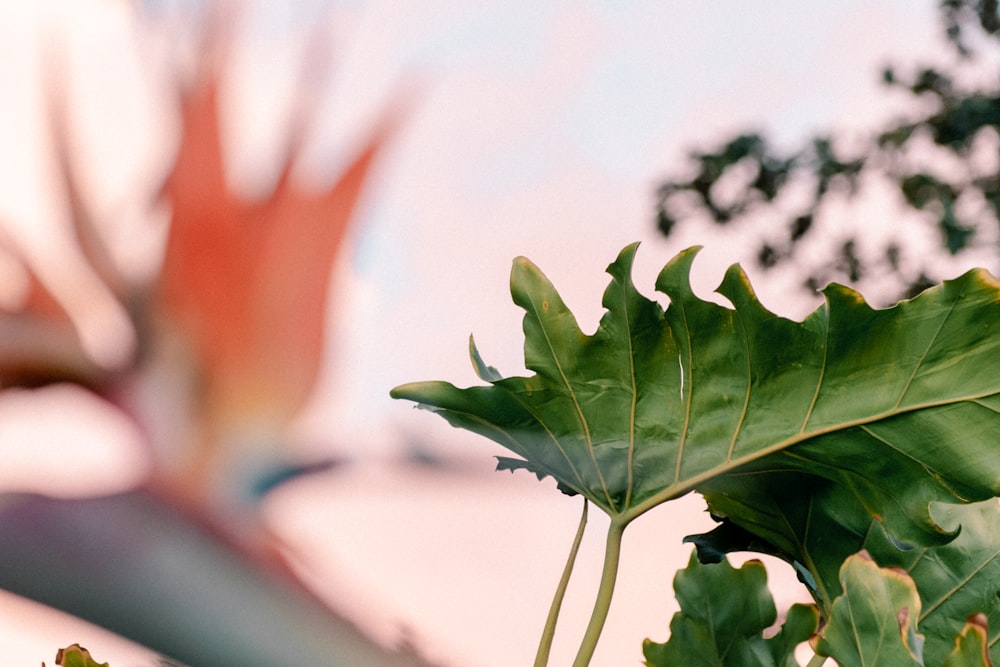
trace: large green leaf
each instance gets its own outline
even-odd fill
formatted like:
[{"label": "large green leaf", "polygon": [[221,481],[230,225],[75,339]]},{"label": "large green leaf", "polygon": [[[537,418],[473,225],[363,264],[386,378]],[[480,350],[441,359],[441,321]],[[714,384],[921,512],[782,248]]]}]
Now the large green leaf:
[{"label": "large green leaf", "polygon": [[689,275],[696,248],[679,254],[662,271],[655,285],[671,299],[666,309],[638,293],[630,279],[635,246],[627,247],[607,269],[612,279],[602,299],[606,312],[594,334],[585,335],[548,279],[527,259],[516,259],[510,280],[513,299],[524,309],[525,363],[533,376],[501,378],[475,352],[476,366],[490,386],[458,388],[448,382],[421,382],[396,387],[392,396],[413,400],[459,426],[492,438],[521,457],[523,468],[554,477],[564,490],[582,493],[623,525],[658,504],[730,475],[759,480],[764,472],[804,473],[834,483],[852,513],[861,510],[883,522],[898,541],[916,544],[946,543],[953,535],[937,526],[928,509],[931,501],[968,502],[1000,494],[1000,461],[992,435],[1000,428],[1000,292],[997,281],[979,269],[887,310],[872,310],[856,292],[835,285],[825,289],[826,303],[800,323],[773,315],[759,303],[739,267],[730,268],[719,290],[733,308],[699,299],[690,288]]},{"label": "large green leaf", "polygon": [[779,633],[765,640],[763,632],[775,622],[777,615],[775,605],[766,585],[766,575],[763,564],[758,561],[749,561],[738,569],[732,568],[727,561],[714,565],[701,565],[693,555],[689,565],[675,576],[674,587],[681,610],[674,615],[670,625],[670,639],[663,644],[645,640],[643,650],[648,667],[671,667],[677,665],[718,665],[754,667],[798,667],[794,655],[795,648],[810,637],[817,629],[819,619],[816,607],[809,605],[793,605]]}]

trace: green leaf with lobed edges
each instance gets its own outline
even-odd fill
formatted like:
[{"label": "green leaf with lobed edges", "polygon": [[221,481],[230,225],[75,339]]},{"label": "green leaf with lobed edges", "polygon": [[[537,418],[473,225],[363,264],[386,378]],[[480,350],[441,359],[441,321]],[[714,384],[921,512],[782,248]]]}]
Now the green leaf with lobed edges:
[{"label": "green leaf with lobed edges", "polygon": [[865,552],[847,558],[841,570],[842,586],[845,592],[834,601],[829,621],[814,643],[818,654],[835,658],[839,667],[864,667],[878,665],[890,665],[894,667],[922,666],[922,639],[917,631],[917,620],[920,609],[920,600],[912,580],[903,571],[879,568]]},{"label": "green leaf with lobed edges", "polygon": [[[719,290],[733,308],[702,300],[690,290],[689,274],[697,249],[681,252],[661,271],[655,286],[671,300],[666,309],[638,293],[630,278],[636,245],[627,247],[607,269],[612,278],[602,300],[606,312],[594,334],[585,335],[551,283],[528,259],[516,259],[510,282],[514,301],[524,309],[525,363],[533,376],[488,379],[489,385],[460,388],[446,382],[420,382],[394,388],[392,396],[412,400],[457,425],[495,440],[519,456],[533,473],[552,475],[563,488],[582,494],[624,524],[659,504],[731,476],[750,478],[779,472],[814,476],[834,484],[847,515],[862,511],[882,522],[898,541],[913,544],[943,544],[954,536],[937,525],[929,512],[930,501],[967,502],[1000,494],[1000,460],[991,436],[1000,426],[1000,313],[998,283],[983,270],[973,271],[886,310],[872,310],[856,292],[835,285],[825,289],[826,303],[800,323],[773,315],[758,302],[740,268],[730,268]],[[475,352],[477,370],[488,368]]]},{"label": "green leaf with lobed edges", "polygon": [[679,665],[718,665],[756,667],[798,667],[794,655],[795,648],[816,632],[819,620],[818,612],[813,605],[793,605],[779,633],[770,638],[764,638],[763,632],[774,623],[778,614],[766,584],[766,574],[763,564],[758,561],[749,561],[737,570],[726,561],[713,565],[701,565],[693,555],[688,566],[676,574],[674,581],[676,596],[681,608],[670,622],[670,639],[662,644],[646,639],[643,649],[647,667],[665,667]]},{"label": "green leaf with lobed edges", "polygon": [[[778,556],[794,565],[827,616],[833,599],[842,593],[839,580],[840,564],[852,553],[865,548],[880,566],[900,568],[913,579],[921,597],[920,631],[926,636],[924,654],[928,665],[940,664],[953,648],[955,636],[961,631],[966,618],[979,613],[990,627],[1000,628],[1000,524],[1000,505],[993,499],[969,505],[935,505],[931,511],[937,523],[949,529],[962,527],[957,537],[947,544],[934,547],[910,546],[902,549],[869,514],[838,495],[846,492],[823,479],[782,474],[758,479],[752,487],[717,489],[707,497],[714,512],[736,516],[744,525],[738,525],[727,518],[712,532],[685,539],[696,544],[700,560],[714,562],[731,552],[750,551]],[[987,644],[994,661],[1000,662],[1000,632],[994,631]]]}]

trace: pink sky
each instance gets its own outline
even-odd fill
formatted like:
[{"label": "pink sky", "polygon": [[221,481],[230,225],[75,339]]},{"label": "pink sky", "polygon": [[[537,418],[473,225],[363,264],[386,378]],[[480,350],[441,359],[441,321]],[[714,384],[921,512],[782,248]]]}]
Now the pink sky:
[{"label": "pink sky", "polygon": [[[528,478],[489,474],[495,447],[388,398],[388,389],[402,382],[438,378],[474,384],[465,352],[470,331],[488,361],[509,375],[521,370],[520,316],[506,292],[511,259],[525,254],[549,275],[587,330],[597,324],[605,267],[623,245],[642,239],[635,282],[648,294],[658,268],[686,245],[705,243],[695,287],[707,294],[727,264],[753,257],[745,236],[687,231],[667,241],[653,231],[651,204],[655,180],[678,169],[685,150],[748,127],[763,127],[789,146],[821,127],[860,129],[891,113],[876,83],[881,65],[932,49],[938,34],[932,2],[845,0],[817,5],[791,0],[679,6],[659,2],[380,2],[335,3],[336,68],[306,175],[337,168],[353,147],[352,136],[403,86],[416,85],[418,101],[368,195],[351,246],[338,267],[328,371],[298,429],[303,438],[362,460],[349,478],[314,480],[278,494],[267,507],[323,593],[358,596],[362,623],[386,639],[405,626],[438,657],[464,667],[505,667],[528,663],[577,518],[578,504]],[[0,217],[41,256],[53,251],[61,212],[47,196],[43,135],[36,122],[39,82],[31,47],[42,33],[76,50],[83,122],[104,168],[94,187],[107,205],[160,166],[171,139],[158,91],[144,74],[170,46],[156,30],[137,39],[124,3],[83,0],[0,7],[0,89],[16,91],[0,109]],[[301,31],[318,2],[259,5],[232,83],[233,176],[249,188],[258,175],[249,170],[273,150]],[[626,535],[625,575],[594,667],[639,663],[642,637],[664,639],[673,605],[669,582],[689,551],[678,540],[704,521],[697,499],[687,499],[679,523],[663,508]],[[88,422],[99,444],[75,455],[109,490],[130,482],[142,467],[123,425],[106,415]],[[87,279],[49,276],[80,308],[81,328],[97,352],[111,358],[128,337],[120,316]],[[586,620],[599,567],[601,517],[591,517],[594,525],[578,570],[551,664],[568,664]],[[156,250],[155,221],[133,224],[142,191],[110,217],[109,236],[140,271]],[[389,463],[407,439],[471,463],[480,474],[431,479]],[[22,646],[25,665],[47,658],[61,639],[23,635],[18,613],[0,609],[0,643]],[[778,282],[754,278],[765,304],[780,313],[800,315],[810,306]],[[32,486],[53,464],[38,456],[2,471],[5,488]],[[890,216],[891,205],[874,201],[859,216]],[[0,432],[17,427],[4,410],[0,403]],[[123,458],[132,461],[129,473],[109,474]],[[104,122],[113,108],[123,109],[112,128]],[[48,14],[48,32],[39,32],[39,14]],[[319,531],[341,536],[328,543],[316,537]],[[53,449],[67,439],[58,432],[51,435]]]}]

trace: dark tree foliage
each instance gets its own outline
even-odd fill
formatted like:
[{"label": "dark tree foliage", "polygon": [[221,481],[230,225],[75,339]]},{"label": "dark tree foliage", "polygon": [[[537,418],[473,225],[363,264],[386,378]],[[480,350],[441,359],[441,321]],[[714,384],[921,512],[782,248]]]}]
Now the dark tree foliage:
[{"label": "dark tree foliage", "polygon": [[[905,74],[890,66],[882,71],[882,83],[914,101],[912,117],[889,124],[849,150],[830,133],[814,137],[798,150],[781,152],[762,133],[748,132],[732,138],[713,150],[695,150],[688,155],[695,174],[689,179],[663,181],[656,192],[656,226],[665,236],[694,218],[707,218],[721,227],[766,209],[769,215],[757,217],[781,228],[768,230],[756,253],[757,263],[765,269],[799,258],[800,242],[815,235],[816,221],[833,198],[854,197],[873,181],[888,182],[899,194],[899,202],[919,213],[898,225],[893,239],[875,254],[859,252],[859,240],[854,233],[845,233],[821,261],[802,265],[807,274],[802,285],[812,291],[832,280],[854,283],[870,275],[894,275],[904,287],[900,296],[911,296],[940,279],[933,268],[937,257],[961,254],[984,243],[1000,229],[1000,160],[996,159],[1000,124],[1000,78],[984,88],[962,82],[991,55],[1000,54],[1000,17],[996,0],[941,0],[939,10],[947,42],[956,55],[955,64],[943,67],[917,66]],[[906,250],[915,224],[931,225],[940,239],[940,254],[920,256]],[[793,183],[808,194],[789,211],[775,205]],[[995,159],[982,160],[983,146]],[[991,254],[1000,259],[1000,248],[991,248]]]}]

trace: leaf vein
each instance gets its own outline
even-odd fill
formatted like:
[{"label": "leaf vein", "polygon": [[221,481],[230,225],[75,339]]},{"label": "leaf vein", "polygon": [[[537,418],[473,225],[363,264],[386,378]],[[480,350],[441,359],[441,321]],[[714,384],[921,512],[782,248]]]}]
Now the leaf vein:
[{"label": "leaf vein", "polygon": [[824,380],[828,362],[827,358],[829,346],[830,327],[829,320],[829,306],[827,303],[826,310],[827,317],[825,325],[822,362],[814,393],[800,428],[800,434],[805,433],[809,422],[816,406]]},{"label": "leaf vein", "polygon": [[532,406],[525,401],[517,394],[513,392],[507,391],[508,394],[531,415],[542,428],[568,464],[581,489],[585,489],[586,485],[583,480],[581,473],[574,463],[573,457],[569,455],[558,438],[540,416],[536,412]]},{"label": "leaf vein", "polygon": [[740,327],[742,331],[746,363],[746,390],[743,404],[740,416],[736,424],[727,452],[726,461],[731,462],[738,436],[741,432],[747,415],[752,389],[752,361],[750,351],[750,344],[745,325],[737,310],[737,319],[740,323]]},{"label": "leaf vein", "polygon": [[941,333],[945,324],[953,312],[958,300],[952,302],[948,310],[944,315],[922,354],[915,365],[896,402],[893,407],[898,409],[909,390],[916,376]]},{"label": "leaf vein", "polygon": [[750,454],[723,465],[715,466],[688,478],[682,484],[679,478],[679,467],[673,483],[628,510],[628,520],[632,520],[661,503],[695,489],[704,482],[724,472],[731,474],[732,469],[756,461],[793,446],[827,434],[866,424],[878,422],[902,414],[964,402],[969,402],[989,396],[993,396],[997,392],[989,392],[984,394],[957,396],[910,406],[896,411],[889,411],[856,419],[849,420],[820,428],[810,432],[800,432],[762,448],[755,450]]},{"label": "leaf vein", "polygon": [[982,400],[983,396],[979,398],[972,399],[968,402],[970,402],[994,413],[1000,414],[1000,410],[992,406],[985,404]]},{"label": "leaf vein", "polygon": [[[508,443],[508,448],[529,461],[536,461],[535,457],[530,455],[530,448],[526,446],[506,429],[502,428],[496,424],[479,415],[465,411],[454,409],[448,411],[465,416],[472,421],[488,427],[495,432],[502,435],[504,440]],[[581,480],[578,488],[574,488],[578,493],[585,494],[586,489]],[[580,479],[577,473],[577,479]]]},{"label": "leaf vein", "polygon": [[939,487],[945,490],[954,497],[961,500],[966,500],[963,496],[950,486],[923,461],[912,454],[904,450],[888,439],[876,433],[867,424],[862,424],[857,427],[874,439],[906,458],[919,465],[930,478],[934,480]]},{"label": "leaf vein", "polygon": [[966,576],[963,578],[947,591],[937,600],[926,608],[921,614],[919,620],[921,621],[938,608],[945,603],[959,590],[966,585],[979,574],[1000,555],[1000,550],[994,551],[992,555],[977,566],[969,570]]},{"label": "leaf vein", "polygon": [[629,310],[628,295],[624,283],[622,289],[624,293],[622,299],[625,316],[625,326],[628,334],[626,338],[628,346],[629,360],[629,369],[631,385],[631,399],[629,419],[629,445],[627,463],[627,486],[625,502],[625,507],[629,506],[631,502],[634,484],[634,463],[636,427],[636,416],[638,392],[636,373],[635,353],[633,343],[631,320],[631,314]]},{"label": "leaf vein", "polygon": [[544,324],[544,319],[540,316],[538,307],[532,294],[529,298],[541,331],[545,339],[546,344],[563,383],[573,404],[577,419],[583,431],[586,447],[609,508],[613,511],[617,511],[615,504],[608,490],[607,484],[597,460],[589,424],[580,404],[579,399],[561,363],[549,333]]}]

